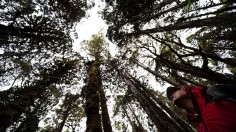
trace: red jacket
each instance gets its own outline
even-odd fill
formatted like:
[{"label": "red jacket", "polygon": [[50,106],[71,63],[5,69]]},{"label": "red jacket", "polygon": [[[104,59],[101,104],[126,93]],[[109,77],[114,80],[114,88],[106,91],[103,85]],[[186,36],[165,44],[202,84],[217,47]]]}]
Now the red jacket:
[{"label": "red jacket", "polygon": [[[191,91],[198,105],[201,116],[204,121],[209,132],[231,132],[236,131],[236,104],[228,101],[226,100],[221,100],[217,102],[215,102],[205,103],[205,96],[206,98],[205,90],[201,87],[179,86],[181,87],[178,88],[184,89],[189,95]],[[195,118],[191,118],[193,117],[197,117],[190,113],[187,113],[188,117],[197,124],[197,126],[198,132],[207,132],[207,130],[205,128],[203,123]]]}]

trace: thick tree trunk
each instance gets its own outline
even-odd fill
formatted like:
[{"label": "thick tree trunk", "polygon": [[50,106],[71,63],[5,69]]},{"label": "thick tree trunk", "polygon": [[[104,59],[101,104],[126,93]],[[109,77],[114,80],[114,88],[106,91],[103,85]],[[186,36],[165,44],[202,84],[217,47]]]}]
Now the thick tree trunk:
[{"label": "thick tree trunk", "polygon": [[89,67],[88,74],[89,74],[88,83],[86,87],[85,99],[86,101],[85,108],[85,112],[87,116],[86,126],[87,124],[86,132],[102,132],[101,121],[101,120],[99,112],[99,95],[98,93],[100,88],[99,81],[99,72],[98,70],[99,66],[99,62],[97,61],[93,61]]}]

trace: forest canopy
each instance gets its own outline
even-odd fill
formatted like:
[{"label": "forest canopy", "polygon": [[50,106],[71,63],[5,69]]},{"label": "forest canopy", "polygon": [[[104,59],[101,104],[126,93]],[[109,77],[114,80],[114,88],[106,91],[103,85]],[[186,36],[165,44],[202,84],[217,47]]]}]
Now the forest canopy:
[{"label": "forest canopy", "polygon": [[[88,16],[88,12],[97,2],[82,0],[1,0],[0,6],[0,132],[10,131],[21,132],[77,132],[81,131],[92,132],[133,131],[144,132],[148,131],[195,132],[195,125],[187,123],[184,112],[173,106],[162,91],[157,90],[161,87],[184,85],[189,85],[206,87],[216,84],[236,82],[236,3],[232,0],[113,0],[99,1],[105,5],[100,15],[109,26],[105,34],[101,32],[93,35],[90,40],[86,40],[78,44],[82,47],[82,52],[86,52],[87,56],[82,56],[80,52],[75,52],[72,47],[75,41],[71,38],[82,36],[72,36],[72,32],[76,34],[76,25],[84,18]],[[111,44],[117,45],[118,51],[113,57],[108,49]]]}]

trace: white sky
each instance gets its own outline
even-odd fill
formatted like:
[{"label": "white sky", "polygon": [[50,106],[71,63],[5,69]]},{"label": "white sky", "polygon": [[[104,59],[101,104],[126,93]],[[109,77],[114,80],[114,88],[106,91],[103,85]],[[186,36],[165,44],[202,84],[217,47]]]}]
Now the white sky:
[{"label": "white sky", "polygon": [[[92,35],[95,34],[96,34],[101,31],[102,31],[103,34],[106,35],[106,31],[108,27],[104,21],[99,15],[98,12],[102,10],[102,7],[105,5],[98,5],[97,3],[101,4],[103,3],[99,2],[96,1],[96,5],[92,9],[88,11],[89,17],[81,19],[80,23],[78,24],[76,28],[76,32],[78,33],[78,39],[75,39],[73,44],[73,48],[74,50],[79,52],[83,57],[86,57],[86,53],[82,50],[81,49],[81,42],[84,40],[90,40]],[[165,86],[164,88],[159,85],[156,81],[153,75],[151,78],[150,76],[150,85],[155,89],[159,89],[157,90],[163,91],[165,90]],[[109,42],[109,49],[110,53],[112,56],[116,53],[117,49],[115,45],[113,44],[107,39],[107,42]],[[113,116],[112,107],[114,104],[114,100],[112,99],[109,100],[110,103],[107,103],[110,116]],[[81,126],[82,127],[80,131],[82,131],[86,129],[85,125],[86,120],[83,120],[83,122]],[[148,74],[147,72],[141,69],[140,68],[140,73],[143,74]],[[109,90],[105,93],[111,96],[111,92]],[[114,126],[114,122],[112,119],[111,121]]]},{"label": "white sky", "polygon": [[[105,4],[97,0],[94,2],[96,3],[95,7],[94,7],[88,11],[89,17],[85,18],[82,18],[79,24],[77,25],[76,30],[78,34],[78,39],[75,39],[74,41],[73,48],[74,50],[79,52],[83,57],[86,57],[86,53],[82,50],[81,49],[80,43],[84,40],[89,40],[93,34],[97,34],[100,31],[102,31],[102,33],[106,34],[106,31],[108,27],[106,23],[104,21],[99,15],[98,12],[102,10],[105,5]],[[158,90],[162,92],[165,91],[166,87],[166,84],[164,87],[159,85],[157,81],[156,83],[155,77],[151,75],[149,78],[150,85],[156,90]],[[110,53],[112,56],[116,53],[117,49],[117,47],[113,44],[107,39],[107,40],[109,43],[109,49]],[[142,74],[148,74],[147,72],[141,69],[139,70],[141,73]]]},{"label": "white sky", "polygon": [[106,30],[108,26],[106,24],[103,19],[99,16],[98,12],[101,11],[103,6],[101,2],[97,2],[96,0],[96,4],[95,7],[94,7],[88,11],[89,17],[86,18],[82,18],[79,24],[77,25],[76,30],[78,34],[78,39],[75,39],[73,46],[73,49],[76,51],[80,51],[80,43],[84,40],[88,40],[90,39],[92,35],[96,34],[100,31],[102,31],[102,33],[106,34]]}]

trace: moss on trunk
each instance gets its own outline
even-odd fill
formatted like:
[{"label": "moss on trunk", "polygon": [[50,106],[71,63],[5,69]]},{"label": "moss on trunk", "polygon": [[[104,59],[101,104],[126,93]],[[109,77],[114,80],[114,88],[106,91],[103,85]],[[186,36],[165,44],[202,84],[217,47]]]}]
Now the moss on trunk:
[{"label": "moss on trunk", "polygon": [[88,82],[86,89],[86,95],[85,97],[86,101],[85,108],[85,112],[87,116],[87,121],[86,123],[87,127],[86,132],[100,132],[102,131],[100,114],[99,113],[99,93],[98,95],[99,87],[99,80],[98,76],[99,72],[98,70],[99,66],[99,62],[95,61],[93,61],[89,67],[88,72],[89,75]]}]

